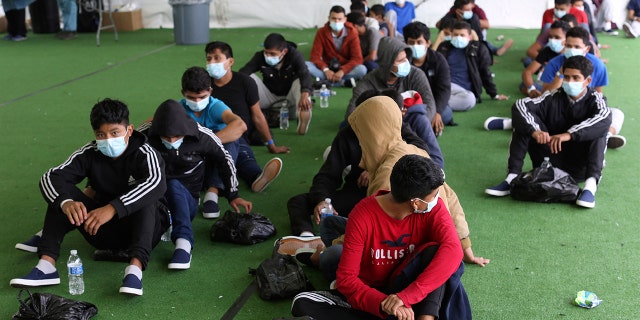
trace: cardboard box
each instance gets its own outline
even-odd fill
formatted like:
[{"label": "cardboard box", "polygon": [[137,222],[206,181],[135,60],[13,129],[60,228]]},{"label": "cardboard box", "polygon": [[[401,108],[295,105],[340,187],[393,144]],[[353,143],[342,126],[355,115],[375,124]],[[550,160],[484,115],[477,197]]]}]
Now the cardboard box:
[{"label": "cardboard box", "polygon": [[[122,12],[114,12],[112,13],[115,24],[118,32],[123,31],[135,31],[143,28],[142,20],[142,16],[141,9],[135,9],[137,10]],[[108,13],[103,13],[103,26],[111,24],[111,21]],[[103,31],[111,31],[114,29],[107,29]]]},{"label": "cardboard box", "polygon": [[0,33],[2,33],[6,32],[7,28],[7,21],[5,16],[1,16],[0,19]]}]

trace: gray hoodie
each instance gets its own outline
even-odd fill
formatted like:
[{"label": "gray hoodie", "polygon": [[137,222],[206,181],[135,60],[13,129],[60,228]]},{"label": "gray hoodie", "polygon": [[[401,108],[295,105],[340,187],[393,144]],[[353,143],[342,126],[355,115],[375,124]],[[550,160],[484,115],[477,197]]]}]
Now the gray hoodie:
[{"label": "gray hoodie", "polygon": [[406,77],[398,78],[394,84],[388,84],[388,80],[391,74],[391,70],[398,54],[404,50],[407,55],[407,59],[411,57],[411,49],[397,38],[383,37],[380,41],[378,48],[378,61],[379,67],[366,75],[359,81],[353,90],[353,94],[347,109],[345,119],[354,111],[356,107],[355,103],[360,95],[365,92],[371,90],[382,91],[388,89],[394,89],[400,93],[411,90],[419,92],[423,99],[423,103],[427,105],[427,116],[430,122],[436,112],[436,107],[434,98],[427,78],[423,71],[411,65],[411,71]]}]

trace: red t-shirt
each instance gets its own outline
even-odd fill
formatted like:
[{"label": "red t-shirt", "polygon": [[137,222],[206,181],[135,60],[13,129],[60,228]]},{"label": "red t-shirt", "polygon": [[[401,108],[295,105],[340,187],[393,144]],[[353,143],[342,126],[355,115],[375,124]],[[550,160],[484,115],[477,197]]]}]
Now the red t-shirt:
[{"label": "red t-shirt", "polygon": [[[588,20],[587,16],[585,12],[574,7],[571,7],[568,13],[573,15],[576,17],[578,24],[583,24],[588,25]],[[559,19],[555,16],[554,9],[553,8],[546,10],[543,15],[542,26],[546,24],[550,24]]]},{"label": "red t-shirt", "polygon": [[419,302],[434,290],[444,284],[447,280],[458,268],[462,260],[462,248],[452,219],[442,200],[427,214],[412,214],[401,220],[393,219],[382,209],[375,197],[389,192],[380,190],[377,194],[365,198],[356,205],[350,214],[346,229],[342,255],[337,272],[337,288],[354,308],[368,312],[382,318],[388,316],[381,311],[380,303],[386,298],[387,294],[381,292],[393,277],[411,257],[429,245],[438,244],[439,248],[432,261],[416,280],[403,290],[396,293],[407,307]]}]

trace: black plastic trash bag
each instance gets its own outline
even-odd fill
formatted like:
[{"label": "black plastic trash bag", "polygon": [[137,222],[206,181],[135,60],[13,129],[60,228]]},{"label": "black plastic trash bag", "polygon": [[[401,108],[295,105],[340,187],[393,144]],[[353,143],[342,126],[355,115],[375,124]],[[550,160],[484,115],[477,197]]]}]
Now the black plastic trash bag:
[{"label": "black plastic trash bag", "polygon": [[227,210],[221,218],[212,225],[210,235],[212,241],[229,242],[239,244],[253,244],[261,242],[276,234],[276,228],[268,218],[257,213],[240,213],[229,210]]},{"label": "black plastic trash bag", "polygon": [[[78,301],[47,293],[35,293],[31,294],[29,290],[23,289],[18,293],[18,300],[20,303],[19,311],[13,316],[12,320],[29,320],[33,319],[62,320],[84,320],[89,319],[98,313],[97,307],[93,304],[86,302]],[[24,291],[30,296],[23,300],[22,297]]]},{"label": "black plastic trash bag", "polygon": [[577,198],[579,191],[579,187],[573,178],[566,172],[561,169],[553,167],[547,168],[536,168],[528,172],[519,174],[511,183],[511,197],[517,200],[549,203],[550,202],[574,202]]}]

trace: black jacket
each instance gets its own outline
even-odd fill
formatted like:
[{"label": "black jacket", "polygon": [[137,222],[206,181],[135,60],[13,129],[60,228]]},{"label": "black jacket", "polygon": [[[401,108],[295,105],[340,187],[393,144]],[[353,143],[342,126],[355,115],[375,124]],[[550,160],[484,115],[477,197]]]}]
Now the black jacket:
[{"label": "black jacket", "polygon": [[[472,40],[465,49],[465,53],[468,67],[472,90],[478,102],[481,102],[481,95],[483,86],[489,96],[493,98],[497,95],[497,90],[492,77],[492,73],[490,69],[492,59],[491,55],[486,46],[477,41]],[[441,43],[437,51],[441,53],[446,59],[448,59],[450,52],[455,47],[448,41]]]},{"label": "black jacket", "polygon": [[425,61],[419,68],[425,73],[429,81],[435,102],[437,112],[441,115],[448,104],[451,94],[451,79],[449,66],[446,60],[442,54],[427,47],[427,53]]},{"label": "black jacket", "polygon": [[251,60],[238,71],[240,72],[249,75],[258,71],[262,73],[263,82],[270,92],[278,96],[286,96],[290,90],[293,82],[300,78],[301,92],[312,92],[312,80],[303,56],[292,44],[288,44],[287,52],[280,63],[275,66],[268,65],[265,60],[263,51],[256,52]]},{"label": "black jacket", "polygon": [[[230,201],[238,197],[238,183],[235,166],[232,158],[224,148],[218,137],[209,129],[198,124],[187,115],[182,105],[174,100],[167,100],[161,104],[154,115],[153,122],[143,124],[139,129],[149,137],[149,144],[157,150],[166,163],[166,173],[167,179],[177,179],[187,188],[194,198],[198,198],[203,185],[205,170],[205,162],[213,161],[225,186],[222,194]],[[178,149],[166,149],[161,140],[160,136],[184,136],[184,140]]]},{"label": "black jacket", "polygon": [[59,207],[63,200],[75,200],[71,196],[77,184],[86,178],[88,183],[95,192],[94,200],[100,206],[111,204],[115,209],[119,219],[130,215],[149,205],[153,205],[162,198],[166,190],[166,184],[164,172],[164,162],[155,149],[148,144],[144,135],[134,130],[126,149],[122,155],[115,159],[104,155],[97,148],[95,141],[90,142],[73,153],[64,163],[47,171],[40,180],[40,190],[45,200],[51,205]]}]

